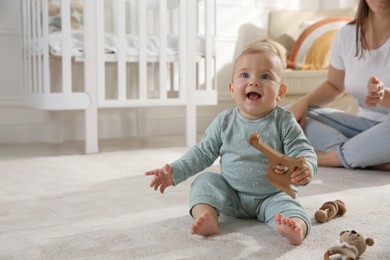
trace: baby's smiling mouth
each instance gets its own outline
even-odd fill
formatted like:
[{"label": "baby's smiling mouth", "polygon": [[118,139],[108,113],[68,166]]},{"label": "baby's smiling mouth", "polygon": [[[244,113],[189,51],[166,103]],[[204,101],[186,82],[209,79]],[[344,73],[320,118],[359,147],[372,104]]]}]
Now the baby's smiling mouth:
[{"label": "baby's smiling mouth", "polygon": [[253,100],[258,100],[262,97],[261,94],[254,92],[248,92],[250,93],[246,93],[248,94],[246,95],[248,99]]}]

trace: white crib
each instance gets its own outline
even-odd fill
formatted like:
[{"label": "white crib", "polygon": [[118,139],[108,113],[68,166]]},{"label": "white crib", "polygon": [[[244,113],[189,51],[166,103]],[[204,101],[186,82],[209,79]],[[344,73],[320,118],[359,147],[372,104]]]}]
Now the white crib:
[{"label": "white crib", "polygon": [[[85,110],[85,152],[89,153],[98,151],[98,110],[104,108],[166,106],[182,106],[186,108],[186,142],[188,146],[196,143],[196,107],[200,105],[212,105],[217,103],[217,94],[215,68],[215,0],[22,0],[23,55],[24,81],[22,93],[22,103],[26,106],[46,110]],[[75,2],[84,9],[80,11],[84,29],[74,29],[72,13]],[[61,11],[55,19],[60,19],[61,30],[52,32],[49,25],[55,3]]]}]

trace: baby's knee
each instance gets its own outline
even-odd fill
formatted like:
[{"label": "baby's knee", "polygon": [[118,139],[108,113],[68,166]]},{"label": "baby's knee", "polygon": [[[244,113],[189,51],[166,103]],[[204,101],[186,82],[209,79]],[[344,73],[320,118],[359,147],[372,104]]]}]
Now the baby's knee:
[{"label": "baby's knee", "polygon": [[207,173],[203,173],[196,178],[192,184],[190,195],[190,205],[194,206],[195,205],[201,203],[207,204],[212,206],[215,208],[221,208],[224,203],[227,195],[228,185],[220,174],[209,172],[205,172]]}]

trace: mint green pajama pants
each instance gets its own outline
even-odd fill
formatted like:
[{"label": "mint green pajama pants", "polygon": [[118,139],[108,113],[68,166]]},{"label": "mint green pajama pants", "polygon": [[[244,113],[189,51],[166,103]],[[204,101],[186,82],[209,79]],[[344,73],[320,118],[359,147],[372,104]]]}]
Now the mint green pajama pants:
[{"label": "mint green pajama pants", "polygon": [[215,208],[218,214],[223,214],[232,217],[252,219],[257,219],[261,222],[265,223],[275,231],[274,221],[276,213],[280,213],[285,217],[298,217],[305,221],[307,226],[307,234],[309,234],[311,227],[311,223],[310,219],[299,202],[283,192],[278,192],[264,197],[260,197],[255,195],[250,195],[234,190],[228,183],[221,174],[209,172],[206,172],[199,175],[194,181],[191,188],[190,199],[190,212],[195,205],[200,204],[207,204]]}]

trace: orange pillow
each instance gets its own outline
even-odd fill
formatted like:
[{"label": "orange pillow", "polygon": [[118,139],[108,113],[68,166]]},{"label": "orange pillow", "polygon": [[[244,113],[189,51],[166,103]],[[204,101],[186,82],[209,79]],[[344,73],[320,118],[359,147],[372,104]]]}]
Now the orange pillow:
[{"label": "orange pillow", "polygon": [[329,53],[331,44],[334,36],[337,31],[348,22],[352,21],[352,18],[346,17],[331,17],[319,21],[311,25],[303,31],[297,40],[292,50],[288,59],[287,66],[289,68],[300,70],[316,70],[327,69],[329,65]]}]

